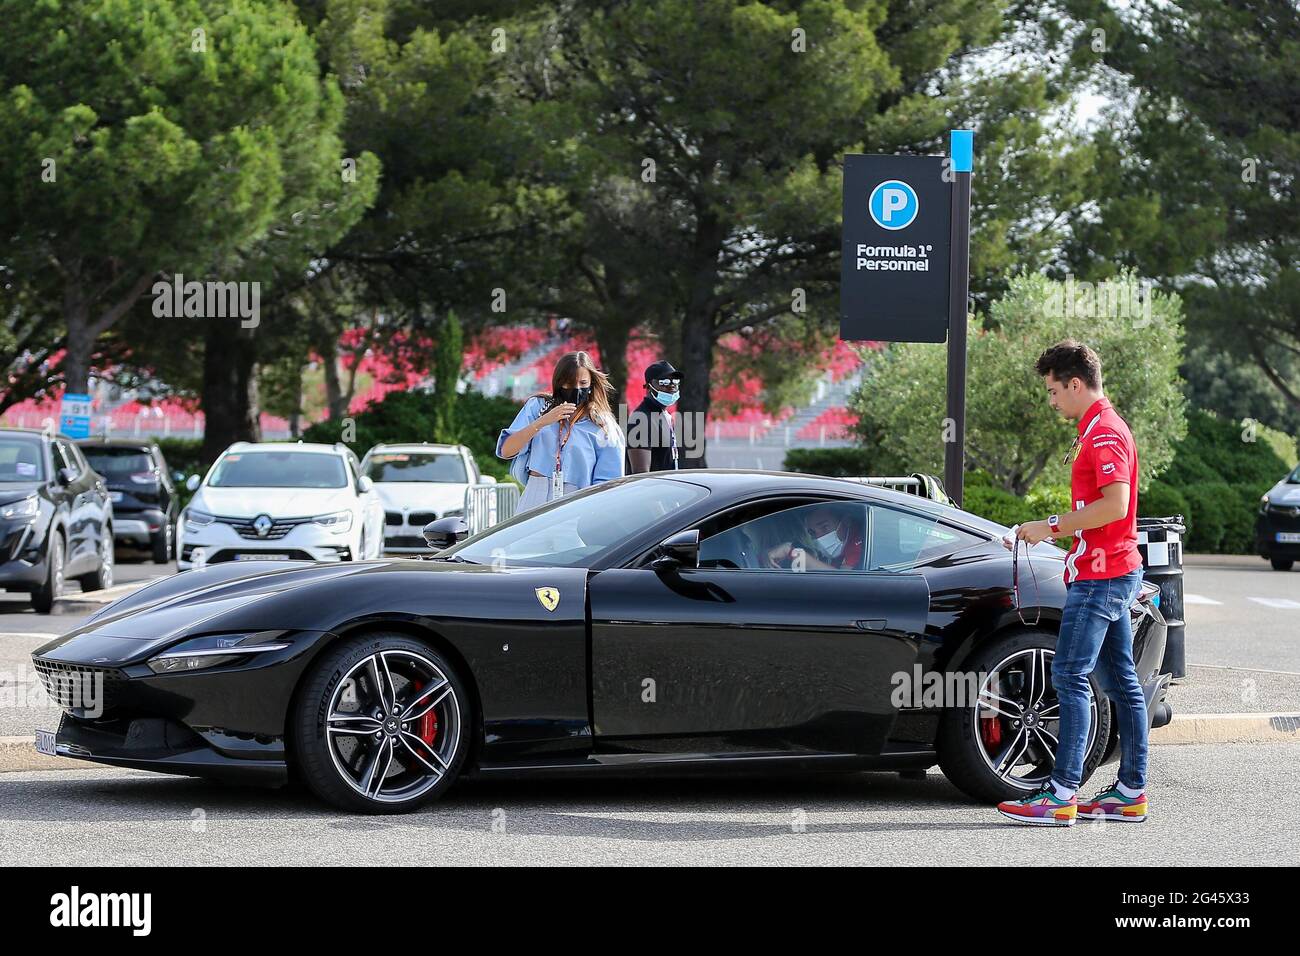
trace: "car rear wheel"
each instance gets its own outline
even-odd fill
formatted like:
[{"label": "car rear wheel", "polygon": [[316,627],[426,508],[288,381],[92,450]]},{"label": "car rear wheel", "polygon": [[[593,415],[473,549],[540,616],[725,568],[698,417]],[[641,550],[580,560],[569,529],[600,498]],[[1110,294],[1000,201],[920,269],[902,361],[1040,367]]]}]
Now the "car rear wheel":
[{"label": "car rear wheel", "polygon": [[1281,571],[1290,571],[1294,563],[1294,559],[1275,558],[1271,558],[1271,565],[1274,570]]},{"label": "car rear wheel", "polygon": [[114,543],[111,528],[106,527],[102,535],[98,551],[98,570],[78,577],[83,592],[102,590],[112,587],[114,577]]},{"label": "car rear wheel", "polygon": [[369,813],[398,813],[410,811],[440,796],[453,783],[466,757],[471,720],[467,694],[456,670],[444,657],[426,645],[401,634],[377,633],[351,639],[328,651],[307,675],[294,703],[292,749],[297,768],[309,788],[323,800],[343,809]]},{"label": "car rear wheel", "polygon": [[47,547],[48,562],[46,580],[32,593],[32,606],[39,613],[49,613],[52,609],[55,600],[63,594],[65,579],[65,547],[62,534],[56,530],[51,532]]},{"label": "car rear wheel", "polygon": [[[940,764],[949,780],[975,799],[992,802],[1019,797],[1047,783],[1056,762],[1061,707],[1050,679],[1056,636],[1044,631],[1024,629],[1006,633],[976,651],[963,666],[963,671],[977,676],[972,683],[978,684],[977,698],[946,710],[941,722],[938,744]],[[1111,710],[1094,677],[1090,677],[1091,695],[1088,743],[1081,782],[1086,781],[1102,760],[1109,737]]]}]

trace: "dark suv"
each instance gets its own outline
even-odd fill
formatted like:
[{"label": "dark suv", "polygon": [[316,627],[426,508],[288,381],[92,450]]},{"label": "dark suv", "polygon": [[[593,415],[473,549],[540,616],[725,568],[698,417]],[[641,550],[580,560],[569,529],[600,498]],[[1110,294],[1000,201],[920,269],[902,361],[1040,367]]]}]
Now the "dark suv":
[{"label": "dark suv", "polygon": [[1259,554],[1270,561],[1275,570],[1289,571],[1296,560],[1300,560],[1300,465],[1289,474],[1282,479],[1261,498],[1256,525],[1256,547]]},{"label": "dark suv", "polygon": [[75,444],[65,438],[27,430],[0,428],[0,589],[31,592],[33,605],[38,612],[48,613],[63,590],[66,577],[77,577],[84,592],[111,587],[113,579],[113,509],[106,482],[92,469]]},{"label": "dark suv", "polygon": [[116,542],[149,549],[156,564],[168,563],[173,555],[175,522],[177,515],[176,493],[166,461],[157,445],[148,441],[89,439],[77,443],[94,470],[106,480],[113,506],[115,518],[113,529]]}]

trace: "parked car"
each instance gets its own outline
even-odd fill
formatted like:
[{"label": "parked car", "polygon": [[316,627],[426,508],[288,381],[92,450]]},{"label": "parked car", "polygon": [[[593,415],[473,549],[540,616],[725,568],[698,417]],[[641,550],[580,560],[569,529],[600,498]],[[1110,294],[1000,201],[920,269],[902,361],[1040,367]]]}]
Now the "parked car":
[{"label": "parked car", "polygon": [[357,561],[381,555],[383,540],[383,507],[370,479],[362,477],[356,456],[346,446],[303,443],[239,443],[226,448],[200,484],[194,475],[189,480],[196,493],[182,512],[177,538],[177,565],[183,570],[193,567],[197,550],[202,549],[204,563],[253,560]]},{"label": "parked car", "polygon": [[1256,545],[1259,555],[1270,561],[1274,570],[1289,571],[1300,557],[1300,465],[1281,480],[1261,498],[1256,525]]},{"label": "parked car", "polygon": [[[696,469],[629,476],[576,492],[473,535],[459,517],[442,518],[426,530],[432,560],[388,559],[354,569],[305,563],[220,566],[157,580],[33,653],[34,665],[66,714],[56,730],[37,733],[41,752],[127,767],[280,785],[295,773],[324,801],[361,813],[410,811],[447,790],[462,773],[488,778],[552,773],[597,775],[942,769],[951,781],[979,801],[994,802],[1042,787],[1055,763],[1060,710],[1050,675],[1065,594],[1062,550],[1044,542],[1016,558],[1000,543],[1006,527],[939,503],[854,482],[806,475]],[[1172,719],[1162,661],[1168,628],[1157,604],[1158,587],[1147,583],[1131,606],[1133,656],[1154,727]],[[1083,778],[1117,753],[1117,719],[1095,674]],[[833,554],[815,529],[837,516],[842,565],[821,571],[802,552]]]},{"label": "parked car", "polygon": [[34,609],[47,614],[62,593],[68,576],[78,579],[83,591],[106,589],[113,584],[113,508],[106,481],[94,471],[74,443],[66,438],[28,430],[0,428],[0,590],[30,592]]},{"label": "parked car", "polygon": [[115,541],[149,550],[155,563],[163,564],[170,561],[173,553],[177,507],[176,492],[166,460],[157,445],[149,441],[113,440],[100,438],[80,441],[78,445],[94,470],[105,479],[114,508],[115,519],[113,528]]},{"label": "parked car", "polygon": [[477,483],[496,481],[492,476],[481,476],[472,452],[463,445],[418,443],[412,444],[376,445],[368,451],[362,461],[362,473],[374,482],[385,509],[384,551],[395,554],[425,554],[428,548],[422,533],[428,523],[444,517],[463,516],[466,489]]}]

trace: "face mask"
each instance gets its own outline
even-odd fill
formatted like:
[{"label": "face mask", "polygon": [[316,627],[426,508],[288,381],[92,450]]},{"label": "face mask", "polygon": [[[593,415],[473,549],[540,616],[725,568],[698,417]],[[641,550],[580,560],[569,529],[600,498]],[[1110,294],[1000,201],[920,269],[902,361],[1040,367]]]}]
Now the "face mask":
[{"label": "face mask", "polygon": [[679,400],[680,391],[664,392],[652,389],[651,394],[655,400],[665,407],[671,406]]},{"label": "face mask", "polygon": [[832,559],[838,558],[843,550],[845,544],[840,538],[837,531],[833,531],[814,539],[822,552]]},{"label": "face mask", "polygon": [[560,402],[567,402],[576,405],[582,405],[591,398],[591,387],[567,388],[561,387],[555,391],[555,399]]}]

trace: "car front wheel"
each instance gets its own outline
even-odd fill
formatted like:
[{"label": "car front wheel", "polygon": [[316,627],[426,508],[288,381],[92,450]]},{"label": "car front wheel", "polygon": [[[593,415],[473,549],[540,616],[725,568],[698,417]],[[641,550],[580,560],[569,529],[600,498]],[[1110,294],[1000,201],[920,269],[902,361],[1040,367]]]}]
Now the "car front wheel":
[{"label": "car front wheel", "polygon": [[1290,571],[1294,563],[1294,559],[1274,558],[1271,561],[1271,565],[1274,570],[1281,571]]},{"label": "car front wheel", "polygon": [[311,790],[323,800],[343,809],[368,813],[398,813],[410,811],[440,796],[454,781],[466,757],[471,721],[467,692],[452,663],[427,645],[400,634],[376,633],[350,639],[327,651],[308,674],[295,699],[292,748],[298,771]]},{"label": "car front wheel", "polygon": [[54,601],[63,595],[65,579],[65,547],[62,534],[57,531],[52,531],[46,548],[48,561],[46,579],[32,594],[32,606],[39,613],[48,613],[53,609]]},{"label": "car front wheel", "polygon": [[[972,675],[969,685],[979,685],[969,699],[944,711],[938,741],[940,765],[951,782],[975,799],[991,802],[1017,798],[1047,783],[1057,757],[1060,705],[1051,682],[1051,666],[1055,651],[1056,635],[1027,628],[1001,636],[976,651],[963,666],[963,672]],[[1090,675],[1089,730],[1081,783],[1085,782],[1103,759],[1110,731],[1111,709],[1094,677]]]}]

